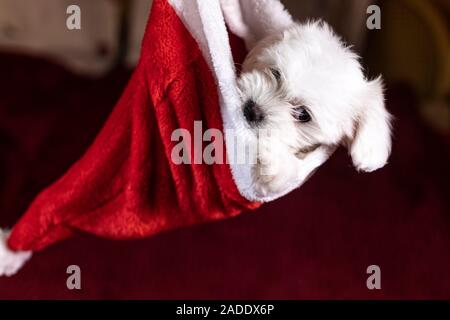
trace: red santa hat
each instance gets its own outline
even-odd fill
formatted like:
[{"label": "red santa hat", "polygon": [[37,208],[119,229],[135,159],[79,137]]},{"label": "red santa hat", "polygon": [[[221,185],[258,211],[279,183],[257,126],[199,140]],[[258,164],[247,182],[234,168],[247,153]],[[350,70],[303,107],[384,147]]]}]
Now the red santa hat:
[{"label": "red santa hat", "polygon": [[[236,76],[232,53],[239,49],[230,45],[228,30],[245,41],[248,48],[266,35],[287,28],[293,20],[278,0],[154,0],[143,42],[140,60],[123,94],[103,128],[84,156],[71,167],[66,174],[38,195],[24,215],[9,233],[0,231],[0,275],[12,275],[24,264],[31,254],[80,231],[114,239],[126,239],[147,237],[161,231],[234,216],[247,209],[254,209],[262,203],[282,196],[303,183],[302,178],[287,186],[283,192],[266,197],[258,197],[252,184],[251,165],[239,162],[206,164],[176,164],[171,159],[172,151],[177,142],[172,140],[172,133],[179,127],[194,135],[194,121],[201,121],[204,129],[233,130],[242,144],[249,143],[249,133],[241,114],[239,97],[235,86]],[[225,148],[231,144],[225,134]],[[226,149],[226,154],[230,155],[230,148]]]}]

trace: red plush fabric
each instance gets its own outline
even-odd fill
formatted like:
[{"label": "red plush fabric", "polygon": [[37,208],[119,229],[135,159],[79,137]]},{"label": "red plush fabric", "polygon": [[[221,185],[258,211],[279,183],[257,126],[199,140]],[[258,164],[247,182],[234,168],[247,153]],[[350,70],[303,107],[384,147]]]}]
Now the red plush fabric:
[{"label": "red plush fabric", "polygon": [[[40,250],[55,242],[68,237],[78,230],[113,239],[140,238],[152,235],[160,231],[233,216],[246,209],[255,208],[258,204],[249,202],[240,195],[227,164],[186,164],[176,165],[171,159],[172,148],[179,142],[171,142],[172,131],[179,128],[187,129],[194,138],[194,121],[202,121],[203,130],[210,128],[223,129],[215,81],[196,43],[173,10],[165,1],[155,1],[143,43],[141,59],[124,93],[95,141],[84,156],[60,179],[39,195],[13,230],[8,242],[11,249],[18,250]],[[191,156],[196,152],[192,140]]]}]

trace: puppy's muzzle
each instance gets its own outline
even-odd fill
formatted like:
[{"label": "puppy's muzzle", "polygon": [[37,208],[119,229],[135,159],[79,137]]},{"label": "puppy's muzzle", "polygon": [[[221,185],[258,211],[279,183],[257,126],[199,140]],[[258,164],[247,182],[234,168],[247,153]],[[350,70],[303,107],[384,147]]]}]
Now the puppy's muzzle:
[{"label": "puppy's muzzle", "polygon": [[264,119],[264,113],[258,105],[252,100],[248,100],[244,103],[243,108],[243,112],[244,116],[249,124],[251,125],[255,125],[263,121]]}]

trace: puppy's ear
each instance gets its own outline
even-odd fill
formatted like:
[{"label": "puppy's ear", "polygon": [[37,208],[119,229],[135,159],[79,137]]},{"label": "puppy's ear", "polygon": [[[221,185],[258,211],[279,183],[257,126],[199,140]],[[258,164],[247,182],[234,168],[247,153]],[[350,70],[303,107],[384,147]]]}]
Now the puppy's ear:
[{"label": "puppy's ear", "polygon": [[382,167],[386,164],[391,151],[391,115],[386,111],[384,103],[383,84],[381,78],[371,81],[367,81],[363,90],[359,116],[357,120],[355,133],[350,145],[350,152],[354,166],[359,170],[369,172],[376,170]]}]

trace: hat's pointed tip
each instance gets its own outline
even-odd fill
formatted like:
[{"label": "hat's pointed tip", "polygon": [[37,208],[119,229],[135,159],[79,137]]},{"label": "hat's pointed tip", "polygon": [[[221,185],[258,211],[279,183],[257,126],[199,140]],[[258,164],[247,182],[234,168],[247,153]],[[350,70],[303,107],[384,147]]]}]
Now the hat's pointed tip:
[{"label": "hat's pointed tip", "polygon": [[0,229],[0,276],[11,276],[17,273],[22,267],[32,256],[32,251],[13,251],[9,248],[7,242],[10,231]]}]

